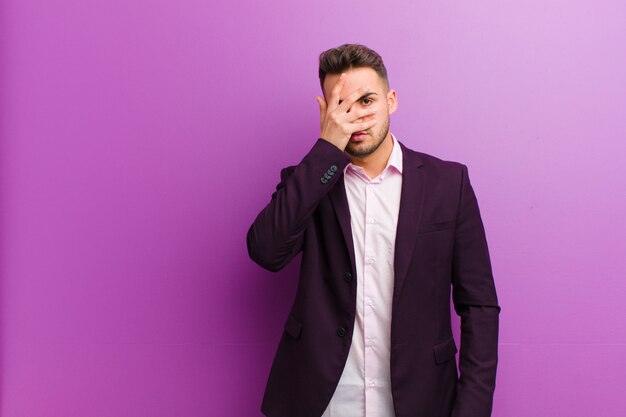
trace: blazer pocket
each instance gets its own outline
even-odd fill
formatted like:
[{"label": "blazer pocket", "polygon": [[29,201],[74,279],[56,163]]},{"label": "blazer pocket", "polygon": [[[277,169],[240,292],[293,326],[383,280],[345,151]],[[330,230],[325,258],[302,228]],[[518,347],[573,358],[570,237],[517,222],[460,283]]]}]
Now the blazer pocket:
[{"label": "blazer pocket", "polygon": [[449,229],[454,227],[455,220],[448,220],[444,221],[434,222],[421,224],[418,228],[417,233],[423,233],[444,230]]},{"label": "blazer pocket", "polygon": [[451,359],[455,357],[455,353],[457,352],[457,348],[454,340],[451,336],[447,341],[433,346],[435,361],[438,364],[446,362]]},{"label": "blazer pocket", "polygon": [[287,333],[294,338],[297,339],[300,337],[302,327],[302,323],[290,314],[289,314],[286,322],[284,327],[286,332]]}]

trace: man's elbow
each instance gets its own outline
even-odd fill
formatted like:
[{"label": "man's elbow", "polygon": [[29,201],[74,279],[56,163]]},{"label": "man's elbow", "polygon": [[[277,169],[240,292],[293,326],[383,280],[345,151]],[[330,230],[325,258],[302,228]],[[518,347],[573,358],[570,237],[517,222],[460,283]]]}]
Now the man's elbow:
[{"label": "man's elbow", "polygon": [[484,317],[492,317],[497,320],[499,316],[501,310],[501,306],[496,302],[488,303],[490,302],[480,303],[471,303],[467,304],[458,302],[455,305],[455,310],[459,316],[476,315],[480,315]]},{"label": "man's elbow", "polygon": [[269,251],[270,245],[266,245],[260,244],[253,239],[253,227],[251,227],[248,232],[246,238],[247,251],[250,258],[252,260],[258,265],[271,272],[277,272],[284,268],[286,264],[283,260],[278,259]]}]

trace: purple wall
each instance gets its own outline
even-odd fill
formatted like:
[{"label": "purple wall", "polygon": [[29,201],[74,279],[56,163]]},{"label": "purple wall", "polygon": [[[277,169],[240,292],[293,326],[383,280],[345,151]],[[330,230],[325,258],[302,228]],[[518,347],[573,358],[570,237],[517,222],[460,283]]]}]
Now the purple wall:
[{"label": "purple wall", "polygon": [[299,258],[277,275],[263,270],[247,258],[244,234],[259,210],[268,202],[283,166],[298,163],[319,135],[317,60],[319,52],[346,42],[360,42],[382,53],[400,104],[391,121],[392,132],[409,147],[468,165],[485,223],[501,307],[500,363],[494,406],[494,417],[626,416],[625,222],[626,134],[626,4],[623,0],[376,2],[243,2],[115,0],[4,0],[0,6],[0,280],[0,414],[4,417],[152,417],[257,416],[270,365],[295,291]]}]

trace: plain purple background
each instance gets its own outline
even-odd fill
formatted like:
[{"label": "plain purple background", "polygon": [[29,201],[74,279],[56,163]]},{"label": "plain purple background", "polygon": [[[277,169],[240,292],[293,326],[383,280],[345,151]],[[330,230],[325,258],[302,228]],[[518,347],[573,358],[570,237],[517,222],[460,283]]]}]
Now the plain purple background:
[{"label": "plain purple background", "polygon": [[317,60],[320,52],[343,43],[361,42],[382,54],[400,106],[391,119],[391,131],[410,148],[467,164],[483,215],[501,307],[499,363],[494,417],[626,416],[626,279],[626,181],[626,4],[623,0],[601,1],[320,1],[305,3],[289,1],[242,2],[123,0],[4,0],[0,6],[0,131],[1,135],[0,276],[0,414],[4,417],[143,417],[258,416],[267,374],[296,289],[299,258],[276,275],[260,268],[247,257],[244,235],[256,215],[269,200],[284,166],[298,163],[317,139],[319,131]]}]

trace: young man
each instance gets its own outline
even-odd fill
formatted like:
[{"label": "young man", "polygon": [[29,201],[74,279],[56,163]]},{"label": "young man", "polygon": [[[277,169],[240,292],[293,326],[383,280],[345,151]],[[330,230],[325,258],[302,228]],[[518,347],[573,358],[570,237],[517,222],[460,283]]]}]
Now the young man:
[{"label": "young man", "polygon": [[[389,117],[397,108],[396,90],[389,90],[386,70],[380,55],[363,45],[346,44],[321,53],[319,75],[324,97],[316,97],[320,106],[320,136],[299,164],[281,169],[281,180],[266,207],[258,214],[247,234],[247,248],[252,261],[271,271],[279,271],[301,251],[302,257],[298,289],[272,365],[261,408],[265,416],[278,417],[487,417],[491,414],[497,363],[499,305],[496,293],[485,234],[475,194],[470,183],[467,166],[409,149],[389,131]],[[452,335],[450,311],[450,289],[456,313],[462,318],[458,374],[455,355],[458,350]]]}]

